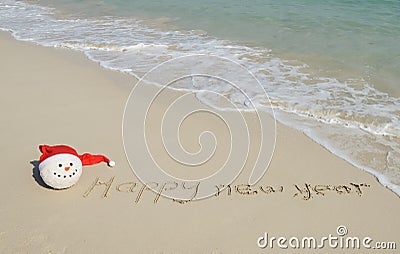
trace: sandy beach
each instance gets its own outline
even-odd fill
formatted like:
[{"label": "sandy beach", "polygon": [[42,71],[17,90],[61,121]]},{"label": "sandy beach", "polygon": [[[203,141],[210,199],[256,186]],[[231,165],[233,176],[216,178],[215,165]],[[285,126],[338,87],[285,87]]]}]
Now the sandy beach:
[{"label": "sandy beach", "polygon": [[[270,237],[314,237],[318,239],[331,235],[338,236],[337,228],[344,225],[348,231],[343,237],[372,238],[371,247],[377,242],[398,242],[400,234],[400,199],[393,192],[379,184],[375,177],[338,158],[300,132],[278,123],[276,127],[277,137],[274,155],[265,176],[254,186],[247,186],[249,171],[248,165],[255,159],[254,148],[250,147],[249,160],[242,173],[228,188],[212,197],[199,201],[177,202],[147,190],[134,174],[125,156],[122,137],[122,119],[126,101],[137,80],[125,74],[104,69],[77,51],[58,48],[47,48],[30,43],[14,40],[9,33],[0,32],[0,81],[2,88],[0,102],[2,110],[0,151],[3,159],[0,190],[0,253],[398,253],[398,250],[367,250],[362,245],[359,249],[331,248],[328,244],[322,249],[292,248],[283,249],[276,244],[262,249],[256,243],[267,232]],[[81,178],[75,186],[65,190],[54,190],[45,186],[37,171],[40,144],[69,144],[80,152],[103,153],[117,162],[116,167],[110,168],[101,164],[84,168]],[[187,129],[206,129],[211,125],[216,133],[224,133],[223,125],[213,124],[213,119],[193,117]],[[223,160],[222,153],[215,153],[216,164],[204,167],[206,173]],[[197,147],[197,139],[187,134],[187,147]],[[156,102],[153,109],[163,111],[168,103]],[[135,168],[147,167],[141,160],[131,162]],[[171,96],[177,96],[178,92],[168,91],[166,97]],[[168,165],[171,161],[160,158],[161,163]],[[159,142],[154,139],[153,144],[156,150]],[[201,103],[193,97],[192,104]],[[157,117],[151,122],[161,122]],[[148,95],[143,90],[143,99]],[[138,124],[144,119],[137,119]]]}]

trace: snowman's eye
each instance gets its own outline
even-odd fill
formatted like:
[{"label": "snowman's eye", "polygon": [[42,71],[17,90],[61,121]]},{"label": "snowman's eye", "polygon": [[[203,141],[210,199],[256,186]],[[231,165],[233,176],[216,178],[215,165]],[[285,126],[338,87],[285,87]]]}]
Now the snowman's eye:
[{"label": "snowman's eye", "polygon": [[57,165],[60,167],[62,167],[62,164]]},{"label": "snowman's eye", "polygon": [[70,166],[73,166],[73,163],[70,163]]}]

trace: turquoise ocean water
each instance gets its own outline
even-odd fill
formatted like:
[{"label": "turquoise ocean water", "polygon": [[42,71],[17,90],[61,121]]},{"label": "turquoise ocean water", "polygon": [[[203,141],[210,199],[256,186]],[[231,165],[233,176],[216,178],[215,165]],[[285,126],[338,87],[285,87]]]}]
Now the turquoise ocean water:
[{"label": "turquoise ocean water", "polygon": [[[400,194],[400,1],[356,0],[329,0],[325,1],[307,0],[257,0],[251,1],[227,0],[179,1],[170,0],[140,1],[104,0],[76,1],[56,0],[28,1],[0,0],[0,28],[12,32],[15,38],[53,47],[65,47],[83,51],[91,60],[99,62],[104,67],[123,71],[139,77],[163,61],[187,54],[202,53],[223,56],[239,62],[251,70],[260,81],[270,97],[278,120],[302,131],[332,152],[353,164],[377,176],[381,183]],[[222,87],[178,87],[186,90],[207,89],[222,93],[237,99],[235,103],[244,106],[240,97]],[[197,96],[201,101],[211,106],[220,107],[215,98]],[[253,89],[250,85],[246,90],[250,95]]]}]

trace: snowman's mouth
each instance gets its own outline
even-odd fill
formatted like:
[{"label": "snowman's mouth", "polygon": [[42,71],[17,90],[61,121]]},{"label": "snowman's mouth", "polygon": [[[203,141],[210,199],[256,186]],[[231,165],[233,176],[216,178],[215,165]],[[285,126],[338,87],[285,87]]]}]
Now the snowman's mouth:
[{"label": "snowman's mouth", "polygon": [[58,174],[57,172],[53,172],[54,176],[57,176],[59,178],[67,178],[67,177],[71,178],[77,174],[78,170],[79,169],[75,169],[74,172],[69,172],[73,174],[65,174],[67,175],[63,174]]}]

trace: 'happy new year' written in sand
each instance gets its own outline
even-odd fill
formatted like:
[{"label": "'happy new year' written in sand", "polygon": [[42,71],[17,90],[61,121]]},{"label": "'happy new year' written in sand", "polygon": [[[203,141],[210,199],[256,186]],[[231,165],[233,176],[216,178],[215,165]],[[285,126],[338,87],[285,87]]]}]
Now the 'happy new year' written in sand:
[{"label": "'happy new year' written in sand", "polygon": [[[295,199],[309,201],[318,198],[322,198],[329,195],[335,195],[339,197],[347,195],[355,195],[362,197],[370,186],[369,184],[363,183],[349,182],[349,183],[333,185],[327,184],[295,183],[291,185],[274,185],[260,184],[252,186],[243,183],[223,185],[215,185],[215,194],[211,198],[231,197],[235,196],[248,197],[278,195],[289,194]],[[181,188],[182,191],[187,192],[187,198],[183,200],[172,199],[174,202],[182,204],[187,203],[195,199],[198,192],[201,187],[201,182],[194,182],[190,183],[184,182],[170,182],[162,183],[152,182],[144,184],[139,181],[130,181],[118,182],[114,177],[103,179],[97,176],[82,196],[86,198],[90,196],[94,196],[100,192],[100,198],[107,198],[117,194],[128,193],[133,195],[134,203],[138,203],[142,201],[150,201],[156,204],[160,201],[160,197],[164,195],[169,191]]]}]

